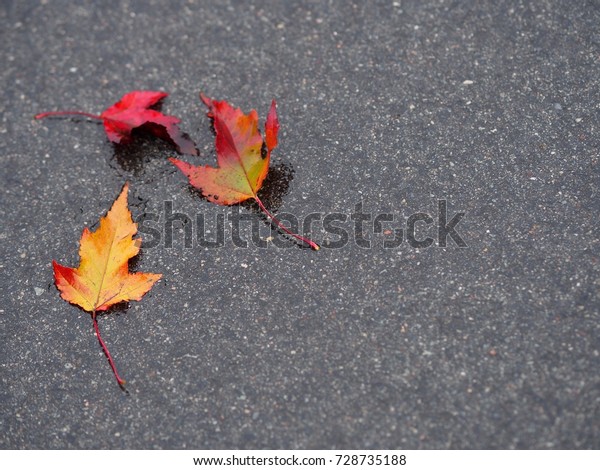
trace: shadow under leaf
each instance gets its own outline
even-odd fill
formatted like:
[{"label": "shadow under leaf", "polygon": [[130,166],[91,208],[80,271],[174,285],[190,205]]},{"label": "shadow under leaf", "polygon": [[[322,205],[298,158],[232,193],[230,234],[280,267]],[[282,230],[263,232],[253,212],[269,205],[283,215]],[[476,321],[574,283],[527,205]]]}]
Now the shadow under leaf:
[{"label": "shadow under leaf", "polygon": [[165,159],[170,156],[176,155],[177,153],[173,146],[147,130],[140,128],[133,131],[131,140],[127,143],[113,144],[114,150],[113,156],[110,163],[113,167],[116,165],[123,171],[138,177],[143,171],[146,165],[153,159]]}]

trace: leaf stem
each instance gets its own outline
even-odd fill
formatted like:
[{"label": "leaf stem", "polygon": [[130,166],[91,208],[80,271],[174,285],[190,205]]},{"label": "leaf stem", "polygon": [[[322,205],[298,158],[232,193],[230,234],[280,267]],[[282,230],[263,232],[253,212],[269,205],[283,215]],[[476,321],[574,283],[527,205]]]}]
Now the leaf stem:
[{"label": "leaf stem", "polygon": [[254,198],[257,203],[263,212],[282,230],[286,233],[307,244],[314,250],[317,251],[320,249],[320,246],[316,243],[309,239],[299,235],[292,232],[287,228],[276,218],[268,211],[260,199],[256,195]]},{"label": "leaf stem", "polygon": [[96,316],[96,312],[95,309],[92,313],[92,318],[95,331],[96,335],[105,355],[108,359],[110,365],[117,381],[120,387],[124,390],[125,380],[120,377],[117,371],[115,364],[109,351],[106,345],[102,339],[100,333]]},{"label": "leaf stem", "polygon": [[42,119],[48,117],[54,116],[77,115],[83,116],[92,119],[100,120],[104,119],[101,116],[88,113],[79,111],[69,110],[64,111],[55,111],[40,113],[33,117],[36,119]]}]

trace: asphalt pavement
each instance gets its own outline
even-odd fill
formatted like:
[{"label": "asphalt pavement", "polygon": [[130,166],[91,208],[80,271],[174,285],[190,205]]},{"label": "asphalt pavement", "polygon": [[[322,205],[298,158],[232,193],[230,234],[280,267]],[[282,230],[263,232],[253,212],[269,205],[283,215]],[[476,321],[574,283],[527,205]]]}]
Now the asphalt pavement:
[{"label": "asphalt pavement", "polygon": [[[598,449],[600,441],[600,85],[600,4],[596,1],[450,1],[320,2],[5,0],[0,4],[0,166],[0,449],[465,449]],[[217,206],[202,198],[168,160],[172,155],[195,164],[215,164],[214,136],[198,92],[248,110],[256,108],[263,124],[272,99],[277,99],[281,133],[261,196],[268,208],[322,245],[320,252],[304,248],[271,227],[254,202],[232,207]],[[129,203],[145,243],[133,269],[163,274],[162,280],[140,301],[122,305],[99,318],[100,329],[127,384],[127,392],[120,391],[94,334],[90,315],[62,300],[53,282],[52,259],[70,267],[78,265],[78,242],[84,227],[95,228],[127,180],[130,184]],[[179,156],[172,145],[140,131],[128,146],[110,144],[100,123],[83,118],[32,119],[38,112],[67,109],[99,113],[132,89],[168,91],[161,110],[181,118],[181,127],[198,145],[200,156]]]}]

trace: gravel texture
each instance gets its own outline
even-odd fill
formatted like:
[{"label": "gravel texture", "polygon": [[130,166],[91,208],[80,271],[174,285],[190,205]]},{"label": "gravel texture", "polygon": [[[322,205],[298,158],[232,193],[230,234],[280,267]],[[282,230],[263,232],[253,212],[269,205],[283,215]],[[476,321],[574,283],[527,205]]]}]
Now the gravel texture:
[{"label": "gravel texture", "polygon": [[[600,185],[600,6],[597,1],[401,2],[69,1],[4,0],[0,5],[0,111],[0,240],[0,448],[207,448],[599,448],[600,439]],[[176,155],[171,146],[142,132],[128,148],[109,143],[100,124],[78,118],[34,120],[36,112],[73,108],[98,113],[135,88],[168,90],[162,111],[181,117],[183,127],[199,145],[200,157],[179,157],[197,164],[214,163],[214,139],[198,91],[266,116],[271,98],[277,99],[282,131],[262,196],[271,210],[304,219],[310,214],[339,214],[348,242],[335,249],[340,237],[315,221],[309,234],[324,247],[317,253],[283,241],[253,204],[225,208],[205,202],[166,159]],[[135,269],[163,273],[163,280],[139,302],[116,308],[98,322],[129,390],[121,393],[94,335],[90,315],[62,301],[53,283],[51,259],[76,267],[82,227],[95,227],[128,179],[133,217],[144,219],[145,244]],[[433,223],[417,222],[416,239],[433,238],[430,247],[383,246],[416,213],[429,213]],[[455,230],[468,246],[464,248],[448,236],[446,248],[438,245],[438,200],[447,200],[447,219],[464,212]],[[202,214],[214,237],[217,217],[225,218],[224,247],[201,247],[196,215]],[[234,247],[235,213],[250,220],[241,222],[241,237],[248,239],[253,221],[268,246]],[[164,230],[169,213],[184,214],[160,241],[148,228]],[[359,203],[372,218],[360,228],[350,217]],[[377,231],[371,223],[378,213],[395,216]]]}]

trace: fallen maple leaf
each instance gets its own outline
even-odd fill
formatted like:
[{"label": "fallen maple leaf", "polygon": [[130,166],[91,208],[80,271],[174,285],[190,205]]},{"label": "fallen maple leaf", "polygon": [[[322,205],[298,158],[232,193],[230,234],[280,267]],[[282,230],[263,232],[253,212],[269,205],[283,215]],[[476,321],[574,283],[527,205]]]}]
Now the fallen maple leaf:
[{"label": "fallen maple leaf", "polygon": [[171,141],[180,153],[194,155],[198,154],[195,144],[185,135],[181,131],[178,126],[181,120],[176,117],[164,114],[157,110],[149,108],[156,105],[169,94],[156,91],[133,91],[125,95],[117,102],[99,115],[78,111],[55,111],[36,114],[35,119],[41,119],[52,116],[78,115],[103,121],[105,131],[110,141],[116,143],[126,143],[130,140],[132,129],[144,126],[160,138]]},{"label": "fallen maple leaf", "polygon": [[96,316],[98,312],[103,311],[120,302],[131,300],[140,300],[145,293],[149,291],[155,282],[161,278],[161,274],[143,273],[129,273],[128,263],[131,258],[137,255],[140,249],[141,239],[133,237],[137,231],[137,224],[133,223],[127,203],[128,187],[126,183],[117,199],[105,217],[101,218],[99,228],[92,233],[86,226],[81,237],[79,253],[81,260],[78,268],[65,267],[53,261],[55,282],[63,299],[78,306],[91,313],[95,332],[120,386],[126,382],[118,375],[113,359],[100,335]]},{"label": "fallen maple leaf", "polygon": [[231,205],[253,198],[265,214],[285,232],[307,244],[316,251],[320,248],[316,243],[289,230],[266,209],[257,194],[268,172],[271,153],[278,143],[279,122],[276,111],[276,103],[273,99],[265,124],[265,140],[266,154],[262,155],[263,139],[258,130],[258,116],[255,110],[246,115],[238,108],[233,108],[227,101],[215,101],[200,93],[201,99],[209,109],[208,116],[213,119],[213,124],[216,135],[216,147],[218,168],[207,166],[195,166],[174,158],[168,159],[187,176],[191,185],[201,190],[202,194],[211,202],[222,205]]}]

